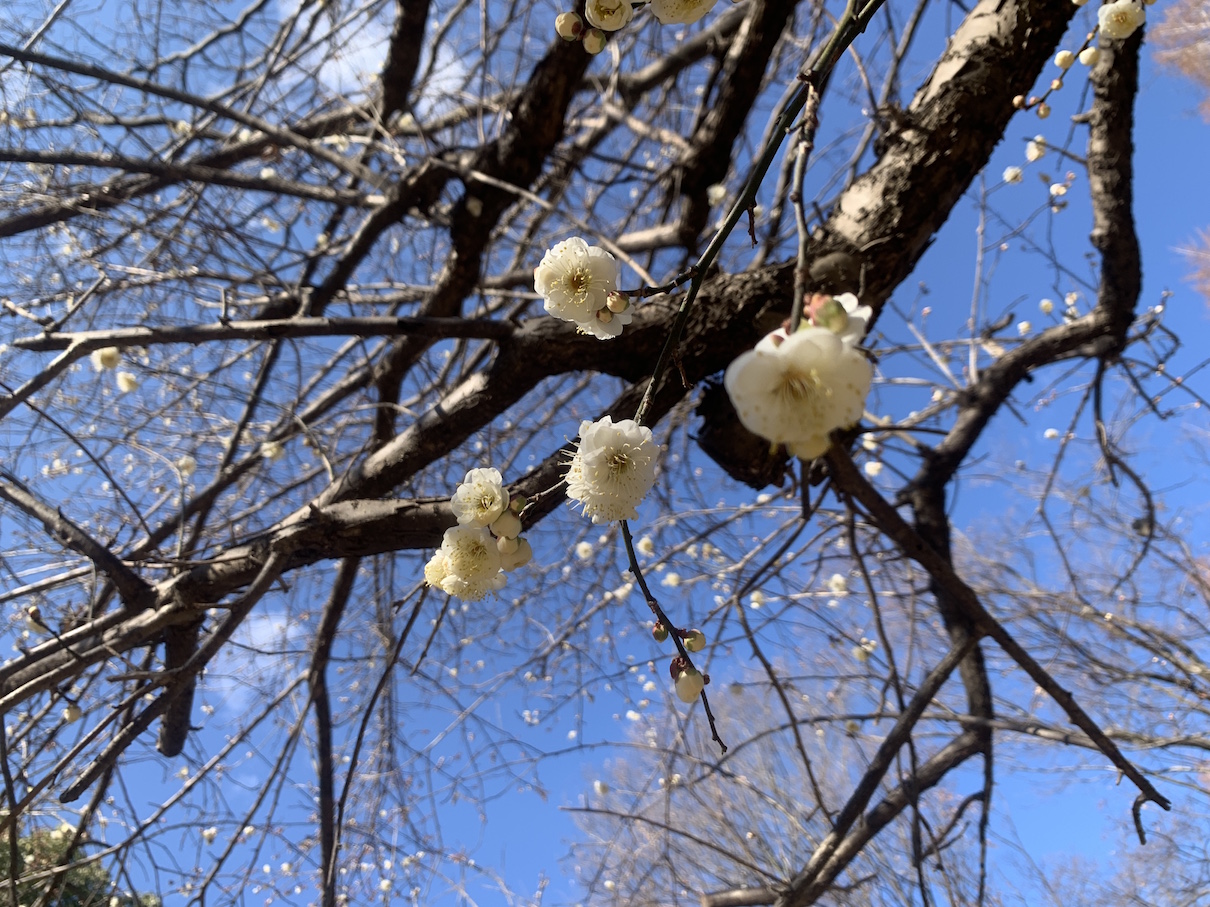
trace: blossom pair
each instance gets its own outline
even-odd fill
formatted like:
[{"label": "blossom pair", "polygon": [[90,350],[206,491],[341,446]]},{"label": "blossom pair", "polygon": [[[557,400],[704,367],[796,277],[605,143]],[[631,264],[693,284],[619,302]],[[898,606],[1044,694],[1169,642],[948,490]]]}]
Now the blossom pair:
[{"label": "blossom pair", "polygon": [[534,273],[535,290],[543,297],[545,310],[554,317],[575,323],[581,332],[591,334],[599,339],[608,340],[620,335],[624,326],[632,322],[632,308],[626,296],[616,291],[620,270],[615,258],[604,249],[588,245],[582,238],[574,237],[557,244],[545,253]]},{"label": "blossom pair", "polygon": [[808,460],[824,455],[829,445],[829,434],[834,430],[851,426],[860,420],[872,379],[872,366],[858,344],[864,335],[872,312],[868,306],[861,306],[852,294],[833,297],[817,294],[811,298],[803,325],[792,336],[783,328],[764,337],[755,348],[738,356],[726,370],[724,384],[741,422],[747,429],[775,444],[785,444],[792,455]]},{"label": "blossom pair", "polygon": [[510,502],[504,490],[501,473],[492,467],[469,470],[451,498],[451,506],[460,524],[445,531],[441,546],[426,565],[424,573],[426,583],[464,601],[476,601],[505,587],[506,573],[525,565],[532,557],[532,547],[520,534],[522,526],[517,511],[524,501]]}]

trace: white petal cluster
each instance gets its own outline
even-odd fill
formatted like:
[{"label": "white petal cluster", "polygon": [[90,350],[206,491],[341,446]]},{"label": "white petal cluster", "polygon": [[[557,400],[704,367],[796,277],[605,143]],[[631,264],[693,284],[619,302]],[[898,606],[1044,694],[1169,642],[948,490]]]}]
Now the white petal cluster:
[{"label": "white petal cluster", "polygon": [[440,588],[446,593],[466,601],[476,601],[503,587],[505,578],[501,568],[501,557],[495,541],[486,527],[457,526],[446,530],[441,546],[425,567],[425,580],[429,585]]},{"label": "white petal cluster", "polygon": [[427,584],[465,601],[476,601],[504,587],[507,573],[529,563],[533,553],[530,544],[520,537],[522,525],[517,513],[525,505],[522,497],[511,505],[500,472],[493,468],[477,468],[469,471],[452,496],[451,506],[460,524],[444,532],[442,544],[425,566],[424,575]]},{"label": "white petal cluster", "polygon": [[698,21],[711,11],[716,4],[717,0],[652,0],[650,6],[652,12],[663,25],[675,24],[691,24]]},{"label": "white petal cluster", "polygon": [[477,468],[469,471],[462,482],[457,488],[451,500],[451,505],[459,524],[477,527],[487,527],[502,515],[508,504],[508,498],[504,491],[502,476],[498,470],[493,468]]},{"label": "white petal cluster", "polygon": [[658,450],[650,429],[628,419],[614,423],[611,417],[607,416],[595,422],[583,421],[580,427],[580,441],[566,475],[568,497],[580,503],[584,513],[595,523],[637,518],[637,506],[655,483]]},{"label": "white petal cluster", "polygon": [[584,325],[595,320],[598,312],[606,308],[609,294],[616,290],[619,273],[617,262],[610,253],[598,247],[590,246],[581,238],[574,237],[561,242],[546,252],[534,273],[535,290],[543,297],[545,310],[554,317]]},{"label": "white petal cluster", "polygon": [[628,0],[588,0],[585,11],[585,16],[591,25],[605,31],[616,31],[627,25],[633,17],[635,11]]},{"label": "white petal cluster", "polygon": [[1135,0],[1116,0],[1116,2],[1105,4],[1098,9],[1098,22],[1101,35],[1110,39],[1126,39],[1144,23],[1146,15],[1143,5]]},{"label": "white petal cluster", "polygon": [[783,330],[767,336],[752,350],[740,355],[726,370],[724,384],[741,422],[752,432],[774,443],[785,443],[791,454],[807,460],[823,455],[829,446],[828,435],[835,429],[849,427],[860,420],[872,379],[872,367],[863,352],[855,346],[869,320],[869,308],[842,299],[837,299],[846,318],[842,326],[833,308],[827,327],[807,326],[788,337]]}]

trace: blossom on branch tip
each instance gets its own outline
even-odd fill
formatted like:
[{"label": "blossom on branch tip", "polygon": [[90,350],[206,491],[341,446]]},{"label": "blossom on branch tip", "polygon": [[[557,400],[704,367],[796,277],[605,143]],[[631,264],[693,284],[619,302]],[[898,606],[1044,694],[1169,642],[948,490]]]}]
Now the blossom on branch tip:
[{"label": "blossom on branch tip", "polygon": [[502,515],[508,506],[509,500],[504,491],[501,473],[495,468],[477,468],[467,472],[463,482],[459,484],[451,500],[451,506],[459,524],[477,527],[487,527]]},{"label": "blossom on branch tip", "polygon": [[616,31],[627,25],[633,17],[635,11],[628,0],[587,0],[585,12],[585,16],[591,25],[605,31]]},{"label": "blossom on branch tip", "polygon": [[807,326],[775,346],[771,335],[760,342],[756,348],[738,356],[725,371],[724,385],[742,424],[750,431],[774,443],[785,443],[793,455],[809,460],[824,454],[829,446],[828,436],[833,430],[853,426],[861,417],[872,379],[872,367],[862,352],[829,329]]},{"label": "blossom on branch tip", "polygon": [[1133,0],[1116,0],[1100,7],[1098,11],[1098,22],[1100,33],[1105,37],[1111,39],[1124,39],[1133,34],[1135,30],[1145,22],[1146,14],[1143,5]]},{"label": "blossom on branch tip", "polygon": [[660,23],[665,25],[674,24],[691,24],[698,21],[711,11],[716,4],[717,0],[652,0],[650,7],[652,12]]},{"label": "blossom on branch tip", "polygon": [[580,503],[585,515],[591,517],[594,523],[637,518],[637,506],[655,483],[658,449],[648,428],[628,419],[614,423],[611,417],[607,416],[595,422],[583,421],[580,427],[580,440],[565,477],[568,497]]},{"label": "blossom on branch tip", "polygon": [[616,290],[619,268],[612,255],[599,247],[589,246],[582,238],[574,237],[557,244],[546,252],[534,273],[535,291],[543,297],[546,312],[563,320],[584,323],[590,321],[597,311],[606,307],[609,295]]}]

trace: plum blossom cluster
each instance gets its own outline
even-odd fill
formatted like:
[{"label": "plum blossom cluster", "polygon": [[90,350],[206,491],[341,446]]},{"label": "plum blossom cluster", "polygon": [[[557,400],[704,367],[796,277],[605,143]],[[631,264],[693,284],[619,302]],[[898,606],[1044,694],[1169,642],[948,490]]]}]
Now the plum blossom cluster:
[{"label": "plum blossom cluster", "polygon": [[[628,0],[587,0],[583,19],[575,12],[562,12],[556,19],[556,32],[567,41],[580,41],[589,54],[601,53],[606,44],[606,33],[620,30],[629,24],[634,17],[635,9]],[[703,18],[716,4],[718,0],[651,0],[649,6],[652,13],[661,24],[691,24]]]},{"label": "plum blossom cluster", "polygon": [[520,535],[522,527],[518,514],[525,504],[524,498],[509,499],[504,490],[501,473],[493,468],[471,469],[452,497],[451,505],[459,524],[445,531],[441,545],[426,565],[424,573],[426,583],[464,601],[477,601],[504,587],[507,573],[527,564],[532,557],[532,547]]},{"label": "plum blossom cluster", "polygon": [[637,518],[637,507],[654,485],[658,452],[651,430],[629,419],[614,422],[609,415],[595,422],[583,421],[580,426],[580,439],[565,476],[568,497],[581,504],[583,513],[597,523]]},{"label": "plum blossom cluster", "polygon": [[617,290],[619,267],[613,256],[602,248],[589,245],[577,236],[559,243],[545,253],[534,273],[535,291],[543,297],[545,310],[554,317],[575,323],[581,333],[590,334],[602,340],[609,340],[620,335],[624,326],[631,323],[633,313],[629,299]]},{"label": "plum blossom cluster", "polygon": [[829,445],[829,435],[833,430],[850,427],[860,420],[872,379],[872,365],[858,345],[865,333],[872,312],[851,294],[834,297],[816,294],[811,298],[802,327],[791,336],[784,328],[767,335],[753,349],[738,356],[725,371],[724,385],[743,426],[774,444],[785,444],[792,455],[809,460],[824,455]]}]

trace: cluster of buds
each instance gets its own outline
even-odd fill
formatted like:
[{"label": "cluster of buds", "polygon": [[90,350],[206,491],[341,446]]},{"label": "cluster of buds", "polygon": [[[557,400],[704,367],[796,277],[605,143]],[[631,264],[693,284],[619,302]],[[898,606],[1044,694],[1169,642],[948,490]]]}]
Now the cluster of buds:
[{"label": "cluster of buds", "polygon": [[574,12],[562,12],[556,19],[556,31],[560,37],[569,42],[578,41],[582,43],[586,52],[594,55],[600,53],[604,48],[606,44],[605,34],[600,28],[587,26],[581,16]]},{"label": "cluster of buds", "polygon": [[[679,654],[672,659],[670,671],[678,698],[687,703],[691,703],[701,694],[704,687],[709,681],[709,676],[699,672],[686,657]],[[682,640],[685,650],[692,653],[700,652],[706,645],[706,635],[699,629],[684,630],[675,628],[671,631],[662,621],[657,621],[652,628],[653,638],[658,642],[664,643],[673,632]]]}]

